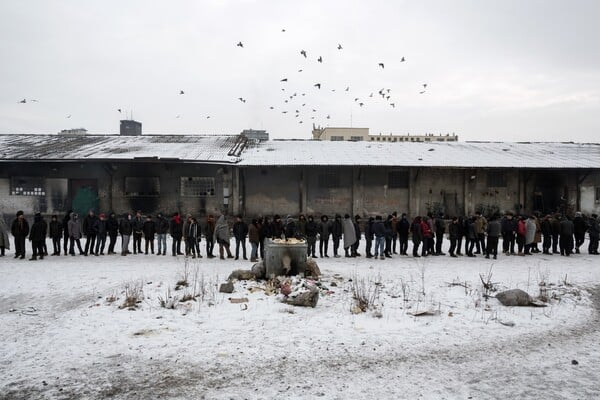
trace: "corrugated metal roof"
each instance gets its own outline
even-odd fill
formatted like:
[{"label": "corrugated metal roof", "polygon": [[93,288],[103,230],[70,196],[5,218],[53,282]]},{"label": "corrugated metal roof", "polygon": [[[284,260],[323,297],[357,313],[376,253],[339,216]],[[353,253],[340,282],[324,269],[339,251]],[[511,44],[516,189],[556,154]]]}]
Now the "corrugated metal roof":
[{"label": "corrugated metal roof", "polygon": [[113,135],[83,135],[79,136],[59,135],[0,135],[0,160],[99,160],[131,160],[135,158],[146,158],[179,159],[188,161],[220,163],[235,163],[239,161],[239,157],[228,155],[238,136],[160,135],[125,136]]},{"label": "corrugated metal roof", "polygon": [[163,135],[123,136],[113,135],[84,135],[80,136],[42,135],[0,135],[0,161],[19,160],[23,161],[36,160],[127,160],[150,158],[215,163],[236,163],[241,166],[298,166],[302,165],[361,166],[433,167],[468,168],[600,168],[600,144],[555,143],[551,142],[530,143],[476,142],[353,142],[298,140],[276,140],[261,142],[251,142],[237,157],[232,151],[239,136]]},{"label": "corrugated metal roof", "polygon": [[245,150],[239,164],[245,166],[290,165],[338,165],[420,167],[440,167],[473,168],[477,167],[500,168],[600,168],[600,144],[550,143],[454,142],[381,142],[299,141],[282,141],[274,140]]}]

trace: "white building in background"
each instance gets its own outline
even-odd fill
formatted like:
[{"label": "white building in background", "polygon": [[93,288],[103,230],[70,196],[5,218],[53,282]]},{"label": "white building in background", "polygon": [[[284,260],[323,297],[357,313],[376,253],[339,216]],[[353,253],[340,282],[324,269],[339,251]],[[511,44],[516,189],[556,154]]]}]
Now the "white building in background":
[{"label": "white building in background", "polygon": [[369,135],[369,128],[335,127],[328,127],[322,128],[313,126],[312,136],[314,140],[329,141],[361,141],[384,142],[458,142],[458,136],[453,133],[444,135],[440,134],[436,135],[432,134],[416,135],[399,135],[389,134]]}]

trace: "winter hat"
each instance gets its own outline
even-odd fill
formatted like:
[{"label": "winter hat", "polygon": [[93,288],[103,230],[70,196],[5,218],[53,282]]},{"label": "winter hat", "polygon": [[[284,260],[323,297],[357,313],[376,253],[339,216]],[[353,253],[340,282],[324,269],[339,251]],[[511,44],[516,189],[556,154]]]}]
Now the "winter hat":
[{"label": "winter hat", "polygon": [[17,217],[25,214],[24,213],[22,210],[18,210],[20,211],[17,211],[16,215]]},{"label": "winter hat", "polygon": [[355,215],[355,220],[357,221],[361,219],[362,218],[358,215]]},{"label": "winter hat", "polygon": [[104,213],[101,213],[99,216],[99,218],[105,218],[106,217]]}]

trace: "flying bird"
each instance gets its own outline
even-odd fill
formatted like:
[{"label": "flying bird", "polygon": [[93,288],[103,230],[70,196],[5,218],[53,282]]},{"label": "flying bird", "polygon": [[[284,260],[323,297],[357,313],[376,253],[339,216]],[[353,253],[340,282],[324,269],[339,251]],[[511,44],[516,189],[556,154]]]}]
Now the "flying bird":
[{"label": "flying bird", "polygon": [[284,29],[282,29],[281,32],[286,32],[286,30]]},{"label": "flying bird", "polygon": [[29,100],[33,102],[38,102],[38,100],[34,99]]},{"label": "flying bird", "polygon": [[317,83],[313,85],[319,89],[321,89],[321,84],[320,83]]},{"label": "flying bird", "polygon": [[66,117],[67,119],[71,118],[71,115],[69,115]]},{"label": "flying bird", "polygon": [[427,91],[420,91],[419,94],[423,94]]},{"label": "flying bird", "polygon": [[363,107],[364,103],[360,102],[359,105],[361,107]]},{"label": "flying bird", "polygon": [[379,63],[378,66],[382,68],[383,70],[384,68],[384,63]]},{"label": "flying bird", "polygon": [[20,101],[17,103],[25,104],[27,102],[26,99],[24,99]]},{"label": "flying bird", "polygon": [[279,81],[283,82],[287,82],[289,80],[286,78],[284,78]]},{"label": "flying bird", "polygon": [[399,62],[405,62],[405,57],[402,57],[401,61]]},{"label": "flying bird", "polygon": [[299,70],[298,71],[298,72],[302,72],[304,70],[301,69]]},{"label": "flying bird", "polygon": [[349,91],[349,86],[344,90],[347,92]]},{"label": "flying bird", "polygon": [[243,48],[244,47],[241,41],[239,42],[238,42],[236,46]]},{"label": "flying bird", "polygon": [[275,108],[272,106],[268,107],[272,110]]},{"label": "flying bird", "polygon": [[330,115],[327,115],[326,119],[330,119]]},{"label": "flying bird", "polygon": [[212,117],[208,116],[207,115],[206,119],[210,119]]},{"label": "flying bird", "polygon": [[116,110],[120,113],[122,112],[122,109],[121,110],[120,108]]},{"label": "flying bird", "polygon": [[395,103],[390,103],[391,107],[394,108],[395,108]]},{"label": "flying bird", "polygon": [[288,111],[282,111],[282,113],[286,114]]},{"label": "flying bird", "polygon": [[337,49],[339,50],[343,49],[341,45],[342,44],[338,44]]},{"label": "flying bird", "polygon": [[179,119],[180,117],[180,115],[178,115],[174,118]]},{"label": "flying bird", "polygon": [[320,55],[317,60],[319,63],[322,63],[322,58]]},{"label": "flying bird", "polygon": [[301,50],[300,53],[302,55],[306,58],[307,58],[307,54],[305,50]]},{"label": "flying bird", "polygon": [[423,84],[423,87],[426,88],[427,88],[427,83]]},{"label": "flying bird", "polygon": [[369,97],[373,97],[373,93],[371,92],[369,96]]},{"label": "flying bird", "polygon": [[237,98],[242,102],[244,103],[247,101],[241,97]]},{"label": "flying bird", "polygon": [[355,101],[359,100],[359,98],[355,98],[354,101],[357,102]]},{"label": "flying bird", "polygon": [[182,90],[181,89],[179,94],[181,95],[184,95],[186,93]]}]

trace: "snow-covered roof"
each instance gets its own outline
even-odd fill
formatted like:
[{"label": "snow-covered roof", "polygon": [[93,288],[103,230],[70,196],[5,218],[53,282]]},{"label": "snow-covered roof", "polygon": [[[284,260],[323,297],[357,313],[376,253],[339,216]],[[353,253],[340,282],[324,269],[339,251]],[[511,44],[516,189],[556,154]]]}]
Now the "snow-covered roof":
[{"label": "snow-covered roof", "polygon": [[47,160],[51,161],[84,160],[128,160],[149,158],[168,159],[176,159],[197,162],[226,163],[235,163],[239,161],[239,157],[229,154],[234,146],[238,136],[234,135],[209,136],[193,135],[147,135],[135,136],[99,135],[0,135],[0,161],[17,160]]},{"label": "snow-covered roof", "polygon": [[241,166],[308,166],[313,165],[356,166],[480,168],[575,168],[579,169],[600,168],[600,144],[555,143],[551,142],[529,143],[478,142],[355,142],[300,140],[275,140],[260,142],[251,140],[243,150],[236,146],[237,135],[208,136],[204,135],[145,135],[139,136],[93,135],[70,136],[66,135],[0,135],[0,161],[120,160],[149,159],[215,163],[235,163]]},{"label": "snow-covered roof", "polygon": [[239,164],[244,166],[287,165],[338,165],[419,167],[490,168],[600,168],[600,144],[553,143],[549,142],[537,143],[467,142],[374,142],[273,140],[246,149]]}]

